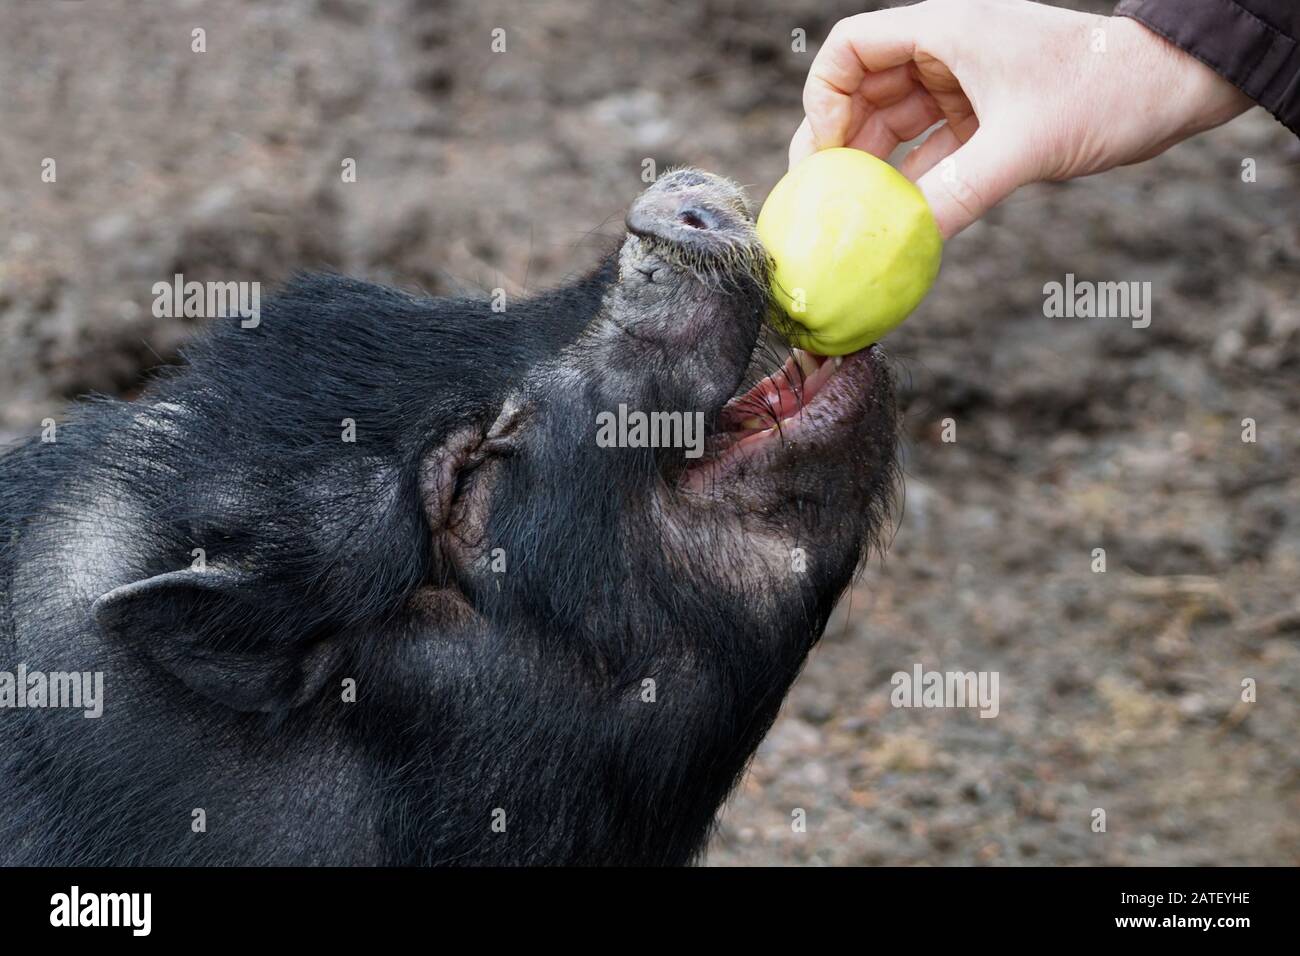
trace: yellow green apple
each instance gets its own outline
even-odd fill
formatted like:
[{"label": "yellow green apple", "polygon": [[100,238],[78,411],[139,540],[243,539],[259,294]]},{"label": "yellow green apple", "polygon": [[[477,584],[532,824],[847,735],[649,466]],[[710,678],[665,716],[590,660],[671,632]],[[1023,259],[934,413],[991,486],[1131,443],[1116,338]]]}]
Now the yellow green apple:
[{"label": "yellow green apple", "polygon": [[844,355],[869,346],[903,321],[924,298],[938,275],[943,241],[927,202],[918,188],[889,164],[859,149],[833,148],[816,152],[792,168],[771,191],[757,219],[758,236],[775,264],[772,280],[775,297],[795,325],[790,331],[795,345],[824,356]]}]

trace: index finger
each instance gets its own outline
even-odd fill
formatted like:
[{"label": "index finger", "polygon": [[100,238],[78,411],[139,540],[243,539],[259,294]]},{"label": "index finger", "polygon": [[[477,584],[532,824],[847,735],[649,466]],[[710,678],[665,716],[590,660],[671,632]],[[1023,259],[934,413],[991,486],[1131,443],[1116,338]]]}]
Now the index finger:
[{"label": "index finger", "polygon": [[916,50],[918,31],[922,29],[923,17],[916,6],[889,9],[856,15],[837,22],[830,32],[811,65],[803,93],[803,104],[816,147],[820,149],[845,145],[855,136],[853,97],[870,75],[911,61]]}]

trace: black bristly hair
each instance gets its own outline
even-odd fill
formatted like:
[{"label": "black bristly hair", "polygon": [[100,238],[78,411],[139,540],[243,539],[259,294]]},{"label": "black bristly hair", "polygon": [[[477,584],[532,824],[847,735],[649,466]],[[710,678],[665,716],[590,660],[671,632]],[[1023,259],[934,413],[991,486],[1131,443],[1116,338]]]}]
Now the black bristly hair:
[{"label": "black bristly hair", "polygon": [[[581,340],[619,274],[613,255],[589,275],[495,313],[487,300],[425,298],[337,276],[300,277],[264,304],[256,327],[219,319],[132,404],[102,398],[80,404],[50,443],[33,438],[0,457],[0,668],[105,672],[105,716],[26,709],[0,731],[0,863],[422,863],[689,863],[703,848],[719,806],[738,779],[886,512],[893,479],[890,387],[876,387],[882,412],[865,448],[847,454],[861,498],[846,502],[840,483],[800,491],[798,541],[825,539],[824,556],[797,585],[775,587],[757,541],[773,519],[679,502],[656,450],[595,451],[592,412],[626,396],[652,407],[676,407],[682,397],[660,385],[672,357],[628,386],[595,369],[562,381],[533,374]],[[511,573],[499,577],[454,557],[463,544],[431,518],[426,463],[464,431],[481,440],[512,395],[530,406],[526,446],[457,473],[455,501],[492,503],[479,531],[483,546],[504,545]],[[766,307],[766,288],[726,272],[727,293],[750,320]],[[666,500],[693,516],[689,525],[664,523],[656,511]],[[342,701],[342,681],[356,681],[357,703]],[[193,832],[190,815],[203,808],[209,830]],[[344,419],[355,422],[355,441],[343,442]],[[208,570],[188,574],[201,548]]]}]

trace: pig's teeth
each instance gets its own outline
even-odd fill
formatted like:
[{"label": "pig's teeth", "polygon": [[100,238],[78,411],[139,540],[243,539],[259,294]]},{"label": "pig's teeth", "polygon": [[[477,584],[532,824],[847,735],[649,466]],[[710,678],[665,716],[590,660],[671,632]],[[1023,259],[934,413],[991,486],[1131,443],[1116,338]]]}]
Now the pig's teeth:
[{"label": "pig's teeth", "polygon": [[797,363],[805,378],[809,377],[817,371],[819,364],[816,358],[809,352],[795,348],[794,353]]},{"label": "pig's teeth", "polygon": [[751,429],[760,430],[766,427],[763,419],[757,416],[751,416],[742,420],[740,424],[742,430],[749,430]]},{"label": "pig's teeth", "polygon": [[833,374],[835,367],[830,360],[827,360],[804,383],[803,398],[805,404],[813,398],[825,382]]},{"label": "pig's teeth", "polygon": [[843,356],[838,356],[833,359],[835,369],[840,368],[843,363]]}]

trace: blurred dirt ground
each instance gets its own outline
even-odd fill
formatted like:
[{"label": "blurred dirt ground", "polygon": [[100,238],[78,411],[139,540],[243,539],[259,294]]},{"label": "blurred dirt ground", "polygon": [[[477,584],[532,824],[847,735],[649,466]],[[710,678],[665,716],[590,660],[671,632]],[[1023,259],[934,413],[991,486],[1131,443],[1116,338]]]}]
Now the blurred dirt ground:
[{"label": "blurred dirt ground", "polygon": [[[1149,164],[1081,182],[1025,190],[949,246],[940,283],[920,312],[887,343],[899,366],[906,431],[907,502],[890,548],[854,587],[723,818],[707,859],[714,864],[1276,864],[1300,862],[1300,603],[1300,390],[1300,147],[1271,117],[1256,111]],[[854,3],[763,0],[610,3],[593,0],[179,2],[165,5],[98,0],[3,4],[0,15],[0,434],[19,435],[87,390],[129,394],[148,367],[171,359],[192,326],[150,316],[151,284],[165,278],[278,281],[297,269],[324,267],[434,292],[470,288],[538,289],[586,267],[618,236],[624,207],[641,188],[642,160],[700,165],[750,184],[756,203],[783,172],[804,74],[821,37]],[[1070,274],[1099,281],[1151,281],[1155,306],[1148,330],[1120,319],[1044,319],[1042,285]],[[1001,714],[891,708],[891,673],[925,668],[1000,672]],[[43,158],[56,158],[57,184],[40,182]],[[1242,679],[1258,682],[1258,702],[1240,702]],[[193,28],[206,29],[207,53],[190,52]],[[1093,548],[1106,548],[1108,572],[1091,572]],[[940,441],[941,419],[956,420],[957,442]],[[1242,418],[1257,421],[1258,442],[1241,441]],[[356,159],[357,183],[342,183],[340,162]],[[1091,832],[1094,807],[1107,811],[1107,833]],[[1257,161],[1257,182],[1241,182],[1242,159]],[[492,29],[505,29],[506,53],[490,52]],[[807,31],[808,53],[790,50],[795,28]],[[794,810],[806,811],[806,833],[791,827]]]}]

